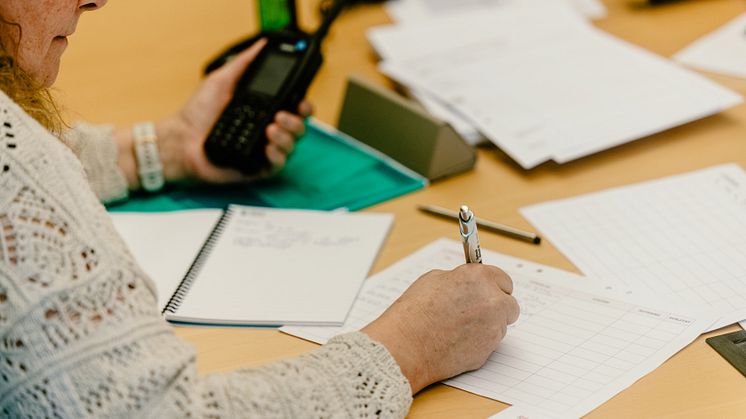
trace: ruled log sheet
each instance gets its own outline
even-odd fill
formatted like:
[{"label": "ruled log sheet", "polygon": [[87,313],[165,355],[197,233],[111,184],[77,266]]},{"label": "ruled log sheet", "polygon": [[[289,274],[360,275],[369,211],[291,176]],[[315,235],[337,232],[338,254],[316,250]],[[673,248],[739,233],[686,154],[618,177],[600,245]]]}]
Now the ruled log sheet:
[{"label": "ruled log sheet", "polygon": [[[586,414],[655,368],[698,336],[712,321],[712,315],[683,309],[674,311],[662,306],[639,305],[620,293],[608,291],[600,282],[545,266],[482,249],[485,263],[498,265],[510,274],[514,282],[514,294],[521,306],[521,317],[509,328],[508,335],[481,369],[447,380],[446,384],[507,403],[531,406],[539,412],[560,417],[576,417]],[[343,327],[285,327],[281,331],[320,343],[338,334],[359,329],[376,318],[423,273],[433,268],[450,269],[463,263],[464,257],[461,243],[441,238],[386,270],[368,279]]]},{"label": "ruled log sheet", "polygon": [[521,213],[586,275],[612,281],[616,285],[644,295],[670,300],[683,306],[693,306],[713,310],[721,316],[709,329],[713,330],[746,319],[746,171],[736,164],[727,164],[669,177],[522,208]]}]

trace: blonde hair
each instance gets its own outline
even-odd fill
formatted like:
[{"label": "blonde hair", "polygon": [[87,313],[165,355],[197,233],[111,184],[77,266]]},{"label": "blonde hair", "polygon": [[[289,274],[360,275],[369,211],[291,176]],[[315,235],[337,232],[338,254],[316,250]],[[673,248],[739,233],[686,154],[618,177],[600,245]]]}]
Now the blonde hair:
[{"label": "blonde hair", "polygon": [[[15,58],[8,54],[0,41],[0,89],[6,94],[32,117],[51,132],[59,136],[65,126],[59,109],[49,89],[40,85],[26,72],[17,65]],[[10,24],[4,21],[0,16],[0,24]]]}]

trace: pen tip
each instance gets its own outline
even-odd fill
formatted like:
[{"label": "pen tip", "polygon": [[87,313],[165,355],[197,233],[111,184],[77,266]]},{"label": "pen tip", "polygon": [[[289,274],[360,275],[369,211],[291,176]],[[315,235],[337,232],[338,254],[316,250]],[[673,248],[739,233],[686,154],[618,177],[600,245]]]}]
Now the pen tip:
[{"label": "pen tip", "polygon": [[540,237],[536,237],[533,239],[533,243],[535,244],[539,244],[541,243],[541,239]]}]

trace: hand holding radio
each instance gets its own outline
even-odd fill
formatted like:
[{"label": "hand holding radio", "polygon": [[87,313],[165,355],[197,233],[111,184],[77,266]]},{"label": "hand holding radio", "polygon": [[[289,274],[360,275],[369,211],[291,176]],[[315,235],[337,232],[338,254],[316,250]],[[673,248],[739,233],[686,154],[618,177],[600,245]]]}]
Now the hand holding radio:
[{"label": "hand holding radio", "polygon": [[[246,174],[264,171],[272,164],[264,150],[269,142],[267,134],[274,115],[283,110],[295,110],[300,104],[323,62],[321,44],[328,33],[331,25],[343,9],[349,0],[332,0],[320,26],[313,35],[303,32],[294,25],[280,31],[263,32],[260,36],[266,40],[266,44],[238,80],[235,86],[232,97],[212,128],[204,144],[206,157],[216,166],[234,169]],[[226,62],[230,63],[233,56],[252,42],[250,38],[230,47],[207,66],[207,72],[214,71]]]},{"label": "hand holding radio", "polygon": [[244,182],[272,174],[283,167],[288,155],[292,152],[295,140],[303,134],[304,129],[303,118],[311,114],[311,105],[304,100],[299,104],[298,115],[285,111],[276,112],[272,121],[266,128],[267,143],[263,150],[269,165],[256,173],[243,173],[235,169],[219,167],[213,164],[205,154],[204,143],[211,129],[231,99],[238,79],[266,44],[266,40],[259,40],[252,46],[239,54],[232,60],[208,75],[182,109],[174,115],[161,121],[157,125],[160,152],[164,167],[164,174],[167,180],[176,180],[188,178],[214,183],[223,183]]}]

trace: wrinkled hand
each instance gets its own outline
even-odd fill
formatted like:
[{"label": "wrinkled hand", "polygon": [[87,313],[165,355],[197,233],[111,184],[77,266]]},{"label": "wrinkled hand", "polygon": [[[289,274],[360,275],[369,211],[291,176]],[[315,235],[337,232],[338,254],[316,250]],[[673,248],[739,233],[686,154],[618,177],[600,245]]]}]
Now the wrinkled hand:
[{"label": "wrinkled hand", "polygon": [[159,147],[164,166],[164,173],[167,180],[190,178],[215,183],[242,182],[269,175],[278,171],[285,165],[287,157],[293,150],[296,139],[304,134],[303,118],[311,114],[311,106],[306,100],[299,105],[299,116],[282,110],[276,114],[273,122],[267,128],[266,134],[269,141],[265,149],[266,154],[271,166],[266,172],[248,176],[236,170],[217,167],[210,162],[204,152],[204,143],[210,131],[231,98],[237,82],[245,69],[251,63],[266,44],[266,40],[260,40],[222,67],[209,74],[183,108],[176,115],[158,123]]},{"label": "wrinkled hand", "polygon": [[511,295],[513,287],[511,278],[501,270],[493,266],[478,264],[465,264],[451,271],[434,270],[422,276],[385,312],[377,319],[361,330],[370,337],[383,344],[396,360],[411,386],[413,394],[430,384],[482,366],[506,334],[508,325],[516,321],[519,314],[518,302]]}]

